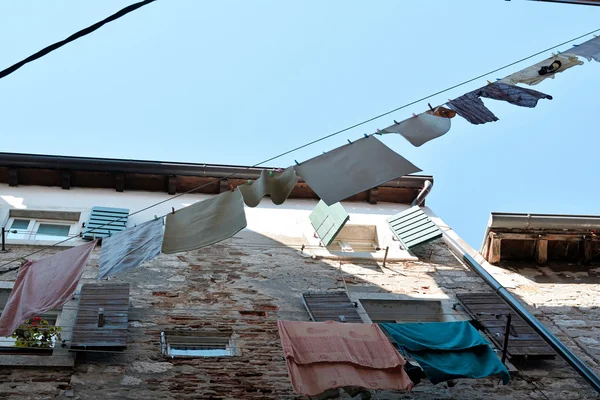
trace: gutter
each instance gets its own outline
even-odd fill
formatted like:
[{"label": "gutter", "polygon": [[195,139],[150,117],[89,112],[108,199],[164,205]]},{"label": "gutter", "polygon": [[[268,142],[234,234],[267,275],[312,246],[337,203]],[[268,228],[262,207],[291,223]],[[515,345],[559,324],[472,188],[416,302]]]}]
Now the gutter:
[{"label": "gutter", "polygon": [[443,239],[455,253],[461,256],[463,261],[475,272],[534,330],[568,363],[600,394],[600,378],[580,359],[565,345],[545,326],[532,314],[504,287],[472,257],[454,240],[446,233],[444,233]]},{"label": "gutter", "polygon": [[[222,178],[230,176],[239,179],[259,179],[262,170],[274,169],[266,167],[250,167],[230,165],[204,164],[139,160],[131,160],[67,156],[6,153],[0,153],[0,167],[60,170],[71,170],[118,173],[131,173],[161,175],[172,175]],[[402,188],[412,188],[421,189],[427,180],[433,181],[433,176],[415,175],[401,177],[383,184],[378,187]]]},{"label": "gutter", "polygon": [[484,235],[481,250],[485,247],[489,234],[492,229],[509,229],[532,230],[547,230],[584,231],[600,230],[600,216],[584,215],[539,214],[511,213],[492,212]]}]

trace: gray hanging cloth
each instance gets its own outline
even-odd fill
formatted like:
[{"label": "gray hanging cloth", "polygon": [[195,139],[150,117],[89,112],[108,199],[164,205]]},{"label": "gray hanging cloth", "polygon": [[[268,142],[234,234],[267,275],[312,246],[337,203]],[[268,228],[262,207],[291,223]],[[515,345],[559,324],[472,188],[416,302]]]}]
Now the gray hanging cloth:
[{"label": "gray hanging cloth", "polygon": [[446,104],[449,108],[455,111],[462,117],[471,123],[476,125],[491,122],[498,121],[498,118],[486,107],[481,99],[474,92],[470,92],[453,100],[451,100]]},{"label": "gray hanging cloth", "polygon": [[431,140],[441,136],[448,132],[451,126],[451,119],[441,117],[425,112],[407,119],[384,129],[379,133],[397,133],[401,135],[414,146],[418,147]]},{"label": "gray hanging cloth", "polygon": [[100,254],[98,274],[98,280],[117,273],[132,270],[140,266],[143,262],[148,261],[160,255],[163,237],[163,220],[160,218],[121,231],[103,239]]},{"label": "gray hanging cloth", "polygon": [[519,106],[533,108],[536,106],[539,99],[547,99],[552,100],[552,96],[530,89],[508,84],[501,82],[494,82],[496,83],[489,84],[475,91],[477,96],[504,101]]},{"label": "gray hanging cloth", "polygon": [[589,61],[594,60],[600,63],[600,37],[594,37],[594,38],[583,43],[575,46],[567,51],[564,52],[565,55],[571,55],[580,56],[585,58]]},{"label": "gray hanging cloth", "polygon": [[250,207],[256,207],[264,196],[269,196],[274,204],[279,205],[283,204],[294,188],[298,180],[298,178],[293,167],[290,167],[282,172],[278,172],[263,170],[259,179],[251,183],[245,184],[238,186],[246,205]]},{"label": "gray hanging cloth", "polygon": [[329,206],[359,193],[378,186],[389,181],[421,170],[403,157],[396,153],[372,136],[368,136],[352,143],[335,149],[295,166],[296,171],[319,197]]},{"label": "gray hanging cloth", "polygon": [[247,226],[242,196],[239,190],[225,192],[203,201],[198,202],[175,212],[167,214],[162,250],[166,254],[189,251],[208,246],[232,237]]}]

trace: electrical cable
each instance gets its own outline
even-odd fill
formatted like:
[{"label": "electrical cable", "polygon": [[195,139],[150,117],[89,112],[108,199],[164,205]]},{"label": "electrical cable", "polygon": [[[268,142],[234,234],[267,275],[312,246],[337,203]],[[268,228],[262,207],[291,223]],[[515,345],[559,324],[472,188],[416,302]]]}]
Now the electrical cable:
[{"label": "electrical cable", "polygon": [[26,64],[34,61],[65,45],[91,33],[108,23],[120,18],[129,13],[135,10],[153,2],[157,0],[145,0],[126,7],[106,18],[94,24],[75,33],[63,40],[55,43],[46,47],[21,61],[18,62],[0,72],[0,79],[5,77],[14,72]]},{"label": "electrical cable", "polygon": [[[594,33],[600,31],[600,28],[594,30],[579,36],[530,55],[513,62],[447,88],[408,103],[394,109],[319,138],[267,159],[251,166],[245,168],[244,171],[258,167],[264,164],[312,145],[383,117],[410,106],[479,79],[514,65],[532,58],[561,46]],[[170,197],[134,212],[125,217],[123,217],[85,232],[91,234],[94,230],[109,226],[114,223],[175,199],[227,179],[234,177],[238,173],[233,173],[191,189],[187,191]],[[1,264],[0,268],[4,267],[12,263],[25,259],[30,256],[41,252],[47,249],[66,242],[73,238],[68,238],[54,244],[30,253],[22,257]],[[19,266],[0,271],[0,274],[11,272],[20,268]],[[148,0],[137,4],[148,3],[156,0]],[[370,136],[377,134],[373,133]]]}]

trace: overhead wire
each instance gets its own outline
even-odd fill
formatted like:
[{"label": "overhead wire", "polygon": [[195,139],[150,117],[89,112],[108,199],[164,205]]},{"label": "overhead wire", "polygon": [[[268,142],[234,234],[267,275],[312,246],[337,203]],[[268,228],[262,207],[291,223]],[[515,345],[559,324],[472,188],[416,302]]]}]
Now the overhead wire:
[{"label": "overhead wire", "polygon": [[[319,138],[274,156],[248,167],[244,168],[244,171],[255,168],[274,160],[330,138],[388,115],[405,108],[430,98],[472,82],[537,56],[584,37],[600,31],[600,28],[596,29],[540,51],[528,56],[462,82],[415,100],[345,128]],[[139,210],[88,231],[85,233],[91,233],[102,228],[123,220],[129,217],[140,213],[175,199],[219,182],[236,176],[239,172],[235,172],[225,176],[191,189],[150,205]],[[0,264],[0,269],[15,262],[19,261],[48,249],[66,242],[74,238],[68,238],[51,245],[47,246],[21,257]],[[0,275],[6,273],[19,269],[19,266],[0,271]],[[136,8],[156,0],[147,0],[132,6],[140,5]],[[365,136],[371,136],[377,133],[373,133]]]},{"label": "overhead wire", "polygon": [[126,7],[106,18],[69,36],[65,39],[48,46],[21,61],[18,62],[0,72],[0,79],[5,77],[14,72],[26,64],[34,61],[65,45],[91,33],[108,23],[120,18],[129,13],[157,0],[145,0]]}]

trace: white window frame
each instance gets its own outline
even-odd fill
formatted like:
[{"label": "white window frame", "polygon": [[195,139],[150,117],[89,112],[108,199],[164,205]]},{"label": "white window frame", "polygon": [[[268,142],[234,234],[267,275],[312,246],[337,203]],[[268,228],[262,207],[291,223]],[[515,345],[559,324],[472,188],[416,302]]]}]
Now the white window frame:
[{"label": "white window frame", "polygon": [[[48,219],[38,219],[23,217],[10,217],[6,224],[6,240],[38,241],[54,241],[71,237],[79,235],[79,222],[77,221],[56,220]],[[38,235],[37,232],[41,224],[49,224],[54,225],[69,226],[69,232],[67,236]],[[11,227],[15,220],[30,220],[27,228],[20,233],[18,229],[16,234],[11,232],[13,230]]]},{"label": "white window frame", "polygon": [[[168,342],[168,334],[163,331],[161,334],[161,350],[164,355],[173,358],[200,358],[223,357],[231,357],[239,355],[239,350],[233,345],[233,341],[230,337],[225,347],[226,349],[218,348],[214,345],[197,343],[188,345],[170,345]],[[192,333],[188,335],[179,335],[179,337],[188,337],[193,338],[197,341],[203,337],[201,336],[197,336]],[[214,349],[207,348],[205,349],[193,349],[193,347],[202,347],[214,346]],[[190,349],[181,349],[185,347]]]}]

